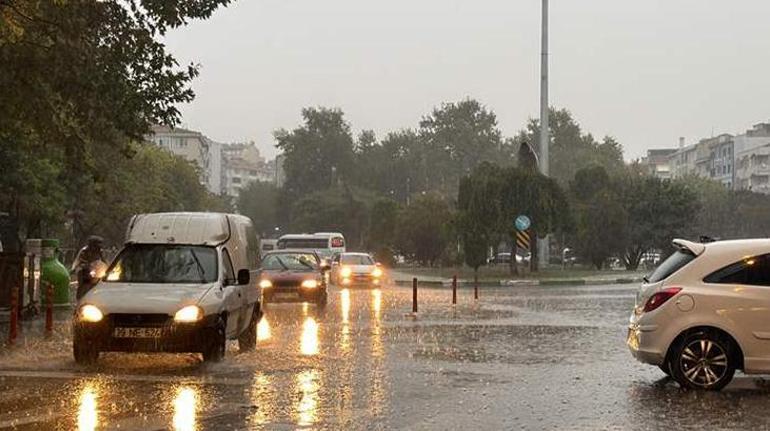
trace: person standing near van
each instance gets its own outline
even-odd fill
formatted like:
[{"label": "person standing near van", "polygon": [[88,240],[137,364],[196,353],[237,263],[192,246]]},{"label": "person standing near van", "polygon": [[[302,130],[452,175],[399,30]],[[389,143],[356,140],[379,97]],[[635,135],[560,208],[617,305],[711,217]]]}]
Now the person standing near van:
[{"label": "person standing near van", "polygon": [[99,263],[104,263],[104,259],[102,251],[103,239],[98,236],[90,236],[87,240],[87,244],[79,251],[72,265],[71,272],[76,274],[78,284],[77,299],[80,299],[93,285],[95,280],[91,273],[94,264]]}]

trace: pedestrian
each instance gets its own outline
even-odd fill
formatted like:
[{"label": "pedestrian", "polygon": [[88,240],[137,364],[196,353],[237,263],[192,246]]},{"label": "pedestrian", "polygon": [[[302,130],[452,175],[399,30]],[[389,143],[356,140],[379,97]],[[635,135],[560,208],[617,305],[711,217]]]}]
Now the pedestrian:
[{"label": "pedestrian", "polygon": [[96,266],[104,265],[104,259],[102,251],[103,241],[101,237],[95,235],[88,237],[86,245],[78,253],[71,267],[71,273],[76,273],[78,285],[76,297],[79,301],[96,282],[97,278],[93,271]]}]

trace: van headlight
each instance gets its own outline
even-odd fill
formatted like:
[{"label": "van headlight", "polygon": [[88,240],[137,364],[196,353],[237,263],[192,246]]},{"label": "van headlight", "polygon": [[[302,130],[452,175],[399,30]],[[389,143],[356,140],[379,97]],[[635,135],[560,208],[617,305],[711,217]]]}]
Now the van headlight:
[{"label": "van headlight", "polygon": [[264,289],[272,287],[272,283],[270,280],[266,279],[262,279],[259,283],[259,287]]},{"label": "van headlight", "polygon": [[349,277],[352,275],[352,269],[349,267],[342,267],[340,271],[340,276],[344,278]]},{"label": "van headlight", "polygon": [[81,307],[79,311],[79,318],[81,321],[95,323],[101,321],[103,318],[103,313],[95,306],[90,304],[86,304]]},{"label": "van headlight", "polygon": [[203,312],[201,308],[195,305],[189,305],[177,311],[174,317],[174,321],[178,323],[189,323],[199,321],[203,316]]},{"label": "van headlight", "polygon": [[305,280],[301,283],[301,287],[306,288],[313,289],[318,287],[318,283],[316,280],[312,279],[307,279],[309,280]]}]

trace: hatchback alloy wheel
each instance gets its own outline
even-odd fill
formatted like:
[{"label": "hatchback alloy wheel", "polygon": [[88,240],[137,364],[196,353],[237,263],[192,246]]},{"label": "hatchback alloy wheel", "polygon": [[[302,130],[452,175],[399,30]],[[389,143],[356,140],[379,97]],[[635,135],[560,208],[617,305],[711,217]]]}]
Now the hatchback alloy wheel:
[{"label": "hatchback alloy wheel", "polygon": [[717,343],[707,339],[702,339],[693,341],[682,351],[680,358],[680,365],[685,376],[692,384],[705,387],[712,385],[724,377],[727,370],[728,360],[727,354],[723,348]]},{"label": "hatchback alloy wheel", "polygon": [[674,353],[674,359],[671,363],[671,369],[673,376],[682,386],[686,387],[713,390],[718,390],[724,387],[732,380],[736,367],[733,359],[731,342],[716,334],[705,332],[700,332],[686,337],[678,345]]}]

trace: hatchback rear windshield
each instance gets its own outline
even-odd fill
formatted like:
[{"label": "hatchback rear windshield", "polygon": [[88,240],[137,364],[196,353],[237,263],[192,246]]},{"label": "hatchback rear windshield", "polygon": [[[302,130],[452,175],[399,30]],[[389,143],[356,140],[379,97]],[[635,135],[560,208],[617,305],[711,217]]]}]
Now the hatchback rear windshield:
[{"label": "hatchback rear windshield", "polygon": [[351,265],[373,265],[374,263],[370,256],[365,255],[342,255],[340,260],[342,264]]},{"label": "hatchback rear windshield", "polygon": [[678,250],[670,256],[664,261],[646,278],[649,283],[655,283],[664,280],[696,258],[694,254],[688,250]]}]

